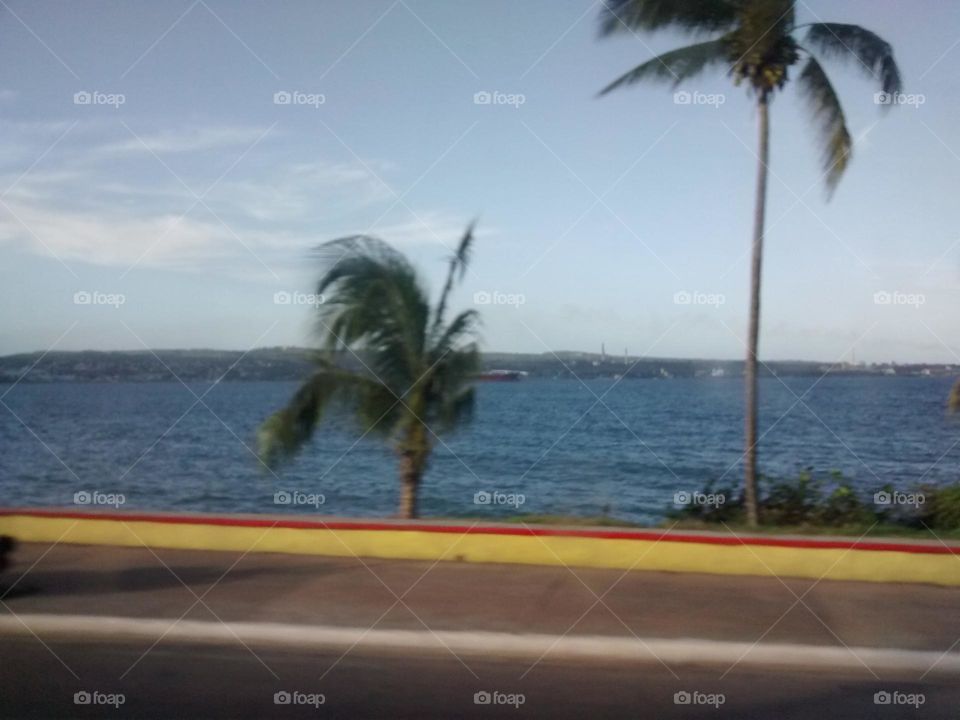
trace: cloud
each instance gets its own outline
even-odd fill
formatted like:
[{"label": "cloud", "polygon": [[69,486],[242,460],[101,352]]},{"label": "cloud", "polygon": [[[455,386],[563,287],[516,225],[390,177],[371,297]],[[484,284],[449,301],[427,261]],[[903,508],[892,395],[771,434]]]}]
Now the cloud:
[{"label": "cloud", "polygon": [[[362,232],[374,233],[399,246],[440,245],[453,248],[466,221],[437,210],[408,210],[382,179],[392,170],[386,163],[371,160],[351,162],[289,160],[285,153],[264,143],[229,170],[200,201],[150,154],[181,153],[187,162],[175,166],[187,186],[207,186],[212,164],[220,165],[218,158],[195,161],[191,155],[205,151],[218,152],[232,160],[264,134],[261,128],[215,127],[195,128],[121,140],[91,141],[92,128],[84,127],[75,140],[70,131],[48,156],[43,154],[57,136],[25,128],[33,160],[19,161],[0,174],[0,184],[11,189],[0,199],[0,243],[19,244],[34,253],[51,254],[66,262],[82,262],[127,269],[133,266],[233,274],[250,271],[273,274],[298,264],[313,246],[332,238]],[[118,166],[119,156],[131,159]]]},{"label": "cloud", "polygon": [[246,214],[250,219],[264,223],[286,223],[310,220],[336,220],[392,199],[393,195],[387,187],[360,164],[314,162],[310,163],[298,162],[289,165],[279,166],[258,177],[233,180],[226,178],[211,192],[212,200]]},{"label": "cloud", "polygon": [[102,155],[114,155],[148,153],[160,154],[198,152],[237,146],[248,147],[276,131],[269,128],[247,127],[229,127],[219,126],[193,128],[188,130],[170,131],[146,135],[140,134],[135,135],[131,133],[130,138],[104,144],[95,149],[96,153]]},{"label": "cloud", "polygon": [[410,219],[399,220],[387,223],[378,223],[367,232],[395,245],[401,246],[424,245],[439,245],[455,249],[470,219],[452,215],[448,212],[436,211],[417,212],[414,216],[408,210],[402,209],[397,213]]},{"label": "cloud", "polygon": [[188,268],[195,262],[223,255],[232,239],[228,230],[218,224],[170,214],[146,217],[55,211],[47,207],[6,202],[0,209],[0,242],[21,242],[36,252],[51,254],[65,262],[78,261],[128,268],[138,262],[155,266]]}]

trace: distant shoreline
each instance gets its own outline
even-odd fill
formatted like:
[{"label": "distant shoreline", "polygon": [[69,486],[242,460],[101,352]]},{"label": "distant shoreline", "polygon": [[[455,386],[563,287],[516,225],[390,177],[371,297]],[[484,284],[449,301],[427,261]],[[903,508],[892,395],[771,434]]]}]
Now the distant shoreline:
[{"label": "distant shoreline", "polygon": [[[240,351],[198,350],[35,352],[0,357],[0,383],[104,383],[187,381],[300,381],[312,372],[311,350],[305,348],[279,347]],[[506,370],[526,373],[523,382],[532,379],[654,379],[699,378],[714,380],[737,379],[742,375],[743,361],[735,360],[617,357],[601,354],[564,351],[538,354],[506,353],[483,353],[482,358],[483,371]],[[960,375],[960,364],[950,365],[930,363],[894,364],[832,363],[808,361],[770,361],[763,364],[762,375],[784,377],[820,377],[825,375],[855,377],[955,377]],[[362,368],[359,357],[346,353],[341,357],[344,365]]]}]

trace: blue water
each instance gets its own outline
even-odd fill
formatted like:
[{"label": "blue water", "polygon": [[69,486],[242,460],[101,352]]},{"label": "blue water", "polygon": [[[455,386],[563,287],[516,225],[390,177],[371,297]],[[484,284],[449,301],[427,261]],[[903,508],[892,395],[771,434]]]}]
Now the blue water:
[{"label": "blue water", "polygon": [[[255,512],[316,512],[313,507],[275,505],[277,489],[323,494],[322,514],[384,516],[395,513],[398,497],[396,463],[390,449],[374,436],[365,437],[343,416],[326,423],[302,456],[273,477],[262,469],[252,453],[257,425],[292,394],[294,383],[223,383],[212,388],[202,383],[190,385],[209,409],[178,383],[17,385],[3,399],[0,412],[0,505],[71,505],[78,490],[123,493],[127,509]],[[525,495],[521,512],[595,514],[606,510],[615,517],[648,523],[660,519],[677,491],[699,489],[711,478],[739,484],[742,446],[742,384],[734,379],[611,380],[541,380],[481,384],[474,424],[438,443],[422,489],[421,510],[426,515],[507,514],[514,509],[474,505],[474,493],[485,489]],[[944,414],[951,381],[947,378],[861,378],[825,377],[811,391],[812,377],[761,380],[761,471],[770,476],[789,476],[810,465],[822,471],[840,470],[866,493],[888,482],[899,488],[960,480],[960,422]]]}]

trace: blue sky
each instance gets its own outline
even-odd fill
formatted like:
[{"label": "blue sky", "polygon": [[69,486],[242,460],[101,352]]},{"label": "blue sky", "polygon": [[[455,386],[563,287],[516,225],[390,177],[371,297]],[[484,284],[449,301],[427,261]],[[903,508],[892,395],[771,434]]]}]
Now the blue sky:
[{"label": "blue sky", "polygon": [[[0,298],[0,354],[44,349],[231,348],[308,343],[309,305],[275,303],[276,293],[309,293],[318,269],[309,251],[321,241],[356,232],[375,233],[409,253],[434,291],[440,285],[444,259],[470,218],[481,221],[474,262],[457,300],[465,307],[486,292],[496,300],[483,306],[485,350],[535,352],[568,349],[666,356],[740,358],[746,326],[748,256],[756,160],[754,107],[721,73],[683,87],[690,93],[723,94],[722,104],[678,104],[669,86],[634,87],[597,100],[596,91],[631,67],[686,40],[669,36],[597,39],[598,4],[587,0],[290,2],[8,2],[0,15]],[[761,355],[770,359],[960,362],[960,205],[955,198],[960,176],[960,72],[960,6],[934,2],[907,14],[899,1],[800,2],[800,21],[859,22],[893,43],[908,91],[923,101],[880,113],[873,84],[852,66],[826,63],[857,141],[854,160],[832,202],[825,203],[816,136],[794,87],[774,102]],[[476,104],[475,93],[498,93],[499,103]],[[273,102],[277,92],[300,93],[290,105]],[[82,92],[97,93],[88,105],[74,102]],[[75,294],[87,292],[95,301],[77,305]]]}]

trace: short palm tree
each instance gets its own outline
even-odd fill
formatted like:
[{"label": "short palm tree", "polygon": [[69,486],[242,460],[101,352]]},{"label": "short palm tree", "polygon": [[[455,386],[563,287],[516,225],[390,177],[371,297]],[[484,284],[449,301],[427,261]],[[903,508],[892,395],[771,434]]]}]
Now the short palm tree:
[{"label": "short palm tree", "polygon": [[782,90],[794,65],[803,63],[797,79],[822,136],[824,177],[831,196],[851,160],[853,143],[840,101],[815,52],[824,58],[851,61],[879,82],[881,90],[890,98],[900,92],[901,80],[891,46],[872,32],[855,25],[832,23],[795,24],[796,0],[606,0],[600,17],[602,35],[639,31],[675,30],[693,36],[713,36],[707,40],[663,54],[635,67],[602,90],[601,94],[642,81],[667,81],[676,86],[708,69],[724,68],[737,84],[746,83],[757,103],[759,130],[758,169],[752,251],[748,339],[745,369],[745,475],[744,496],[748,522],[756,525],[758,517],[756,484],[757,448],[757,363],[760,310],[760,292],[769,150],[769,105],[776,91]]},{"label": "short palm tree", "polygon": [[445,317],[451,292],[466,270],[473,238],[472,225],[465,233],[449,263],[447,277],[436,305],[431,308],[428,295],[407,257],[378,239],[357,235],[321,245],[325,257],[340,256],[339,260],[323,273],[316,291],[325,299],[318,307],[317,329],[322,342],[313,374],[305,381],[286,406],[266,420],[259,433],[261,459],[270,466],[296,453],[310,438],[332,400],[350,405],[365,432],[376,432],[391,440],[398,454],[401,485],[400,517],[416,517],[418,492],[433,445],[434,432],[450,430],[470,417],[474,401],[473,382],[479,369],[479,356],[475,338],[479,318],[476,310],[464,310],[448,322]]}]

